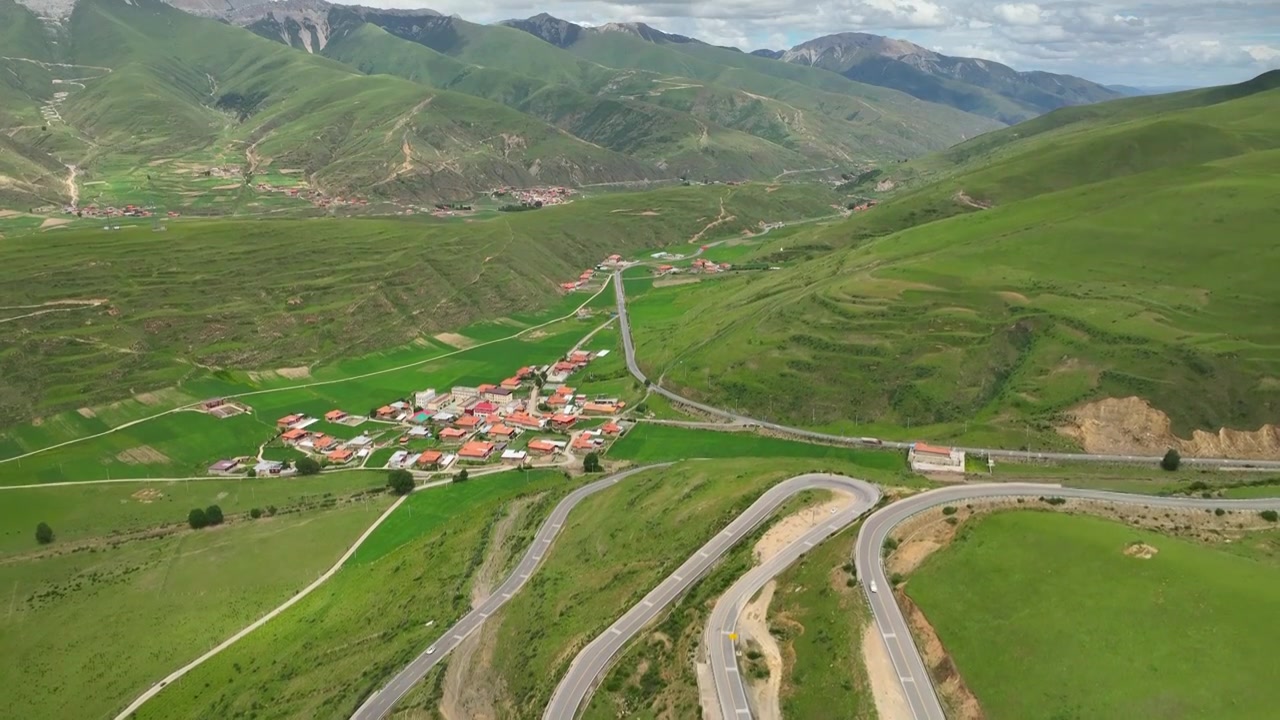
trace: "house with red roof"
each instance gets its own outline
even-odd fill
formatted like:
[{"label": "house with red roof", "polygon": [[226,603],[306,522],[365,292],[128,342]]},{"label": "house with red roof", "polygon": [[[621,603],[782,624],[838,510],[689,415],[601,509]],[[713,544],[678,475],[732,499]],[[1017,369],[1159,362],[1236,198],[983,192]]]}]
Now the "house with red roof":
[{"label": "house with red roof", "polygon": [[469,431],[454,427],[446,427],[439,431],[439,437],[442,442],[451,443],[458,443],[471,434]]},{"label": "house with red roof", "polygon": [[501,387],[511,390],[517,390],[522,386],[522,381],[517,377],[513,377],[502,380]]},{"label": "house with red roof", "polygon": [[505,418],[505,422],[518,427],[530,429],[542,429],[546,424],[546,419],[540,416],[531,415],[523,412],[517,412],[509,415]]},{"label": "house with red roof", "polygon": [[965,453],[954,448],[930,445],[916,441],[911,447],[908,453],[908,461],[913,471],[925,473],[934,472],[963,473],[965,469]]},{"label": "house with red roof", "polygon": [[345,448],[339,448],[329,452],[326,456],[331,463],[340,464],[344,464],[351,461],[354,457],[354,452]]},{"label": "house with red roof", "polygon": [[609,403],[603,403],[589,402],[583,404],[582,409],[583,413],[590,413],[611,415],[616,413],[619,409],[616,405]]},{"label": "house with red roof", "polygon": [[561,413],[557,413],[551,417],[551,424],[555,429],[563,431],[570,429],[577,421],[577,416]]},{"label": "house with red roof", "polygon": [[442,453],[436,450],[425,450],[414,463],[426,469],[435,469],[443,457]]},{"label": "house with red roof", "polygon": [[482,424],[482,422],[478,417],[471,415],[464,415],[454,420],[454,425],[459,428],[474,430]]},{"label": "house with red roof", "polygon": [[459,449],[457,454],[460,459],[468,461],[483,461],[488,459],[492,454],[495,448],[493,443],[482,441],[472,441],[466,443]]},{"label": "house with red roof", "polygon": [[515,428],[500,423],[492,426],[488,432],[489,435],[505,440],[509,440],[517,435],[519,431]]},{"label": "house with red roof", "polygon": [[312,447],[317,451],[324,451],[336,445],[337,441],[335,438],[322,434],[318,434],[312,438]]},{"label": "house with red roof", "polygon": [[544,439],[536,439],[528,443],[527,449],[531,452],[543,455],[549,455],[554,454],[559,451],[560,447],[558,444]]},{"label": "house with red roof", "polygon": [[295,428],[282,433],[280,437],[286,442],[296,442],[306,437],[308,434],[305,429]]},{"label": "house with red roof", "polygon": [[304,419],[304,416],[300,414],[289,414],[277,420],[277,428],[287,428]]},{"label": "house with red roof", "polygon": [[348,414],[341,410],[335,409],[326,413],[324,417],[327,422],[337,422],[346,418]]},{"label": "house with red roof", "polygon": [[601,427],[601,431],[609,435],[619,435],[622,431],[622,427],[616,423],[612,422],[608,422]]}]

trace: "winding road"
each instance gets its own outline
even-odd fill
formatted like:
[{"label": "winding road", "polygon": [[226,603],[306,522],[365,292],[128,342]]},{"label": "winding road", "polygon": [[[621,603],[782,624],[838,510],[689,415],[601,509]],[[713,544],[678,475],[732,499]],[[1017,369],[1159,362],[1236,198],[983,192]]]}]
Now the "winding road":
[{"label": "winding road", "polygon": [[427,649],[401,671],[385,686],[368,697],[352,716],[353,720],[377,720],[390,714],[397,702],[402,698],[446,656],[524,586],[542,560],[572,510],[587,497],[613,486],[636,473],[668,466],[672,463],[665,463],[638,467],[615,474],[576,489],[559,502],[540,527],[527,551],[508,578],[484,601],[442,634],[441,639]]}]

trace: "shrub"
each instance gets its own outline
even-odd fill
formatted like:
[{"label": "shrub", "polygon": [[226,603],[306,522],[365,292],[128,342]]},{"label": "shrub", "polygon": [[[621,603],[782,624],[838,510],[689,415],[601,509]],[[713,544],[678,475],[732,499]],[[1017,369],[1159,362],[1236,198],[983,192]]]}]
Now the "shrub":
[{"label": "shrub", "polygon": [[457,473],[453,476],[452,481],[456,483],[462,483],[468,481],[469,477],[468,471],[464,468]]},{"label": "shrub", "polygon": [[51,527],[46,522],[39,522],[35,531],[35,536],[38,543],[43,545],[52,543],[54,539],[54,533]]},{"label": "shrub", "polygon": [[188,524],[193,529],[200,529],[209,525],[205,510],[198,508],[190,510],[188,517]]},{"label": "shrub", "polygon": [[269,505],[266,509],[267,516],[273,516],[277,514],[277,507],[273,505]]},{"label": "shrub", "polygon": [[602,469],[598,454],[594,452],[591,452],[586,455],[583,461],[583,468],[585,472],[591,473],[600,472]]},{"label": "shrub", "polygon": [[250,517],[253,519],[259,519],[263,514],[262,509],[254,507],[250,511]]},{"label": "shrub", "polygon": [[246,477],[252,479],[257,477],[257,472],[255,468],[250,468],[246,474]]},{"label": "shrub", "polygon": [[1271,522],[1277,522],[1280,518],[1280,514],[1278,514],[1276,510],[1269,510],[1262,510],[1259,514],[1262,519]]},{"label": "shrub", "polygon": [[304,476],[320,474],[321,466],[314,458],[308,457],[304,457],[297,460],[296,465],[297,473]]},{"label": "shrub", "polygon": [[897,586],[901,584],[906,578],[900,573],[895,572],[889,577],[890,581],[893,586]]},{"label": "shrub", "polygon": [[1181,460],[1180,455],[1177,451],[1171,448],[1165,454],[1160,463],[1161,468],[1170,472],[1175,471],[1179,468]]},{"label": "shrub", "polygon": [[942,515],[947,516],[955,515],[957,511],[957,508],[953,506],[947,506],[942,509]]},{"label": "shrub", "polygon": [[212,505],[205,509],[206,524],[210,526],[219,525],[224,522],[224,517],[223,512],[218,505]]},{"label": "shrub", "polygon": [[406,495],[412,492],[416,485],[413,475],[408,470],[400,469],[391,471],[388,475],[388,479],[387,484],[393,493],[400,495]]},{"label": "shrub", "polygon": [[1214,511],[1215,516],[1219,516],[1220,517],[1224,515],[1225,515],[1226,511],[1222,508],[1216,508]]},{"label": "shrub", "polygon": [[958,518],[954,517],[947,517],[945,520],[948,524],[954,526],[958,524]]}]

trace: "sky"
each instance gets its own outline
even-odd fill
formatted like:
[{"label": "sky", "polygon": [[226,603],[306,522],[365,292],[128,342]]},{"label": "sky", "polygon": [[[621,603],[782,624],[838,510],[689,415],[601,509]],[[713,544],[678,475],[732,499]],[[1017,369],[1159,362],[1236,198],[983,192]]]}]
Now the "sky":
[{"label": "sky", "polygon": [[1040,70],[1077,75],[1097,82],[1152,87],[1212,85],[1243,81],[1280,65],[1280,0],[1197,1],[1193,0],[1017,2],[994,0],[544,0],[533,6],[525,0],[495,0],[477,5],[473,0],[364,0],[362,4],[399,8],[426,7],[477,22],[492,22],[544,12],[585,25],[630,21],[646,23],[656,28],[746,50],[789,48],[808,39],[837,32],[858,31],[905,39],[944,54],[991,59],[1021,70]]}]

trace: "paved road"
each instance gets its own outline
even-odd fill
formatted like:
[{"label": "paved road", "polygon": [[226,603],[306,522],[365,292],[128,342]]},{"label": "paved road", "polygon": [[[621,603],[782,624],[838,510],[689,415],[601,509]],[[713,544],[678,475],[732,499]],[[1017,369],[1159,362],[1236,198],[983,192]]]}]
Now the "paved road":
[{"label": "paved road", "polygon": [[[787,426],[755,418],[690,400],[649,381],[637,364],[629,319],[626,306],[625,283],[621,282],[620,272],[615,272],[615,290],[617,309],[627,365],[631,374],[642,382],[647,383],[650,390],[677,403],[692,407],[702,412],[740,424],[767,429],[798,438],[837,444],[896,449],[908,449],[912,443],[889,440],[869,442],[865,438],[831,434]],[[1156,464],[1163,458],[1159,456],[1094,454],[1055,452],[1036,452],[986,448],[958,447],[972,455],[1011,459]],[[1227,468],[1255,468],[1280,469],[1280,461],[1183,457],[1181,463],[1191,466]]]},{"label": "paved road", "polygon": [[[758,526],[795,493],[808,488],[836,488],[855,491],[865,502],[859,502],[859,514],[878,501],[879,489],[863,482],[837,476],[810,474],[792,478],[767,490],[747,509],[606,630],[585,647],[573,660],[567,673],[557,687],[543,714],[544,720],[568,720],[576,715],[594,689],[597,682],[622,649],[633,637],[694,584],[731,548]],[[838,516],[845,525],[855,517],[846,519],[847,512]]]},{"label": "paved road", "polygon": [[[938,505],[955,504],[982,498],[1053,496],[1141,505],[1154,508],[1222,508],[1230,510],[1247,510],[1280,509],[1280,498],[1251,500],[1210,500],[1134,495],[1040,484],[1004,483],[948,487],[912,496],[889,505],[870,516],[860,530],[855,553],[855,565],[877,627],[884,642],[915,720],[946,720],[924,662],[913,641],[906,621],[893,596],[892,587],[884,572],[881,552],[884,542],[894,527],[913,515]],[[877,592],[870,591],[872,581],[877,585]]]},{"label": "paved road", "polygon": [[560,501],[536,534],[529,549],[508,578],[483,602],[446,631],[439,640],[398,673],[387,685],[367,698],[352,716],[353,720],[376,720],[389,715],[396,704],[418,682],[447,655],[522,588],[546,554],[569,514],[581,501],[594,494],[611,487],[631,476],[641,472],[671,465],[667,463],[629,469],[576,489]]},{"label": "paved road", "polygon": [[739,670],[733,636],[744,607],[763,587],[813,547],[851,524],[873,507],[880,497],[880,488],[865,482],[837,475],[809,474],[790,479],[774,488],[784,490],[787,497],[805,489],[824,489],[851,492],[857,497],[857,502],[840,512],[820,518],[821,524],[806,532],[773,557],[746,573],[717,600],[704,631],[703,645],[706,649],[723,720],[732,720],[752,716],[745,683]]}]

